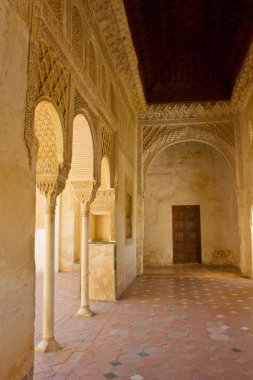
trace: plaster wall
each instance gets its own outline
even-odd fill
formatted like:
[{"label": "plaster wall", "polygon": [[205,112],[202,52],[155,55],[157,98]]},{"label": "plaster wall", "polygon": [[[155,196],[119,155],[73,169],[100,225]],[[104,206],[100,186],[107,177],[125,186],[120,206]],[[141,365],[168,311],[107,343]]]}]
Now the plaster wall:
[{"label": "plaster wall", "polygon": [[89,243],[89,258],[90,256],[89,265],[90,270],[89,285],[89,294],[91,299],[95,300],[106,301],[112,301],[116,299],[116,270],[115,262],[116,264],[115,251],[115,243],[109,243],[105,244]]},{"label": "plaster wall", "polygon": [[0,184],[0,212],[1,216],[0,229],[0,322],[0,380],[16,380],[32,378],[33,357],[34,319],[34,240],[35,214],[35,169],[30,170],[27,150],[24,143],[25,108],[27,81],[27,72],[29,31],[27,27],[7,0],[1,0],[0,5],[0,100],[1,107],[0,118],[0,165],[1,169]]},{"label": "plaster wall", "polygon": [[239,174],[240,181],[239,186],[240,189],[239,212],[241,228],[240,238],[241,244],[241,267],[242,273],[252,278],[253,269],[252,266],[252,236],[253,236],[251,215],[252,213],[251,209],[253,204],[253,91],[251,91],[244,108],[239,117],[237,123],[237,128],[240,128],[240,140],[237,145],[241,144],[241,155],[239,150],[238,152]]},{"label": "plaster wall", "polygon": [[240,262],[236,195],[235,197],[233,172],[225,158],[217,151],[208,145],[194,142],[185,142],[166,148],[156,156],[149,166],[146,178],[145,200],[144,249],[144,264],[161,266],[173,264],[172,217],[172,205],[200,205],[202,262],[208,264],[233,264],[238,266]]},{"label": "plaster wall", "polygon": [[[129,286],[136,276],[136,232],[135,228],[136,222],[136,215],[135,206],[136,194],[135,177],[136,175],[135,168],[120,149],[119,154],[119,185],[116,194],[116,220],[117,262],[117,296],[119,297],[122,292]],[[132,202],[133,206],[132,213],[132,224],[133,230],[131,239],[126,239],[126,193],[129,193],[132,192]]]}]

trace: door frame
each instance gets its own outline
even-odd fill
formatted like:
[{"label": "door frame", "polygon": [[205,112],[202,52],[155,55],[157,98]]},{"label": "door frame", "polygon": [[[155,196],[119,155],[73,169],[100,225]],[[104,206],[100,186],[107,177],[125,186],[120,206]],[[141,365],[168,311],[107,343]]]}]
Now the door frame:
[{"label": "door frame", "polygon": [[[190,207],[194,207],[198,210],[197,215],[197,222],[198,248],[196,260],[196,263],[202,264],[202,258],[201,239],[201,229],[200,210],[200,205],[192,204],[193,205],[186,204],[188,205],[172,205],[172,240],[173,248],[172,246],[173,252],[173,264],[180,264],[179,262],[175,262],[174,248],[175,236],[175,225],[173,215],[173,208],[176,207],[183,207],[185,208]],[[184,218],[186,218],[186,214],[184,212]],[[183,263],[181,264],[187,264],[187,262]],[[185,231],[186,233],[186,228]]]}]

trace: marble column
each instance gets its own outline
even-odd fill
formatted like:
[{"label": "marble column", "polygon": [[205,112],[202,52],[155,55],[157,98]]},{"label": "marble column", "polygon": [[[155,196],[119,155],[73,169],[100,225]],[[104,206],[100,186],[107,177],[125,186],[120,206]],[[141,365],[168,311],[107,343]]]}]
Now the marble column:
[{"label": "marble column", "polygon": [[62,348],[55,339],[54,334],[54,281],[55,249],[55,220],[56,198],[56,194],[53,193],[46,196],[45,230],[45,254],[44,277],[43,305],[43,327],[42,340],[38,345],[35,350],[42,352],[53,352],[57,351]]},{"label": "marble column", "polygon": [[77,316],[86,317],[91,317],[96,314],[90,309],[89,304],[89,208],[86,203],[82,203],[81,206],[82,227],[81,248],[81,256],[80,260],[81,266],[81,303],[80,308],[76,314]]}]

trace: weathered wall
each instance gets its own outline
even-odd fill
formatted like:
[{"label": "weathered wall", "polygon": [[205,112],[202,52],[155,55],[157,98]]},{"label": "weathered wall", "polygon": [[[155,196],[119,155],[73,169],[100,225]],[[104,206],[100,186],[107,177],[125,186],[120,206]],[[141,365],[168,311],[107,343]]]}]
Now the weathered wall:
[{"label": "weathered wall", "polygon": [[239,116],[237,127],[240,128],[241,146],[241,152],[238,150],[239,157],[238,162],[243,164],[240,168],[240,172],[244,179],[244,183],[240,179],[240,196],[239,211],[241,223],[241,269],[244,274],[252,278],[252,234],[251,229],[253,222],[251,215],[252,214],[251,210],[253,203],[253,91],[248,98],[247,104]]},{"label": "weathered wall", "polygon": [[90,243],[89,246],[90,261],[89,262],[90,271],[89,284],[89,292],[90,298],[94,300],[107,301],[112,301],[116,299],[116,268],[115,264],[116,260],[115,253],[115,244],[113,243],[102,244],[96,243]]},{"label": "weathered wall", "polygon": [[[135,176],[136,174],[134,166],[120,150],[119,155],[119,183],[116,200],[116,235],[117,247],[116,245],[117,253],[117,296],[119,296],[130,284],[136,276],[136,233],[135,229],[136,221],[135,203],[136,197]],[[132,207],[133,205],[132,214],[132,239],[126,239],[126,193],[132,193]]]},{"label": "weathered wall", "polygon": [[32,379],[33,355],[34,303],[34,237],[35,215],[35,173],[30,171],[27,151],[24,142],[25,107],[27,80],[27,69],[29,34],[28,29],[7,0],[1,0],[0,5],[0,100],[1,107],[0,118],[0,166],[1,170],[0,185],[0,212],[1,216],[0,229],[0,322],[0,379],[5,380],[22,379],[29,374]]},{"label": "weathered wall", "polygon": [[234,181],[232,169],[224,157],[213,148],[205,144],[189,142],[174,145],[165,149],[156,156],[149,166],[146,179],[145,200],[145,215],[144,264],[149,265],[167,265],[173,263],[172,224],[172,205],[200,205],[202,258],[202,263],[218,264],[223,262],[214,257],[221,251],[232,251],[231,258],[227,262],[239,265],[239,245],[236,198],[234,188]]}]

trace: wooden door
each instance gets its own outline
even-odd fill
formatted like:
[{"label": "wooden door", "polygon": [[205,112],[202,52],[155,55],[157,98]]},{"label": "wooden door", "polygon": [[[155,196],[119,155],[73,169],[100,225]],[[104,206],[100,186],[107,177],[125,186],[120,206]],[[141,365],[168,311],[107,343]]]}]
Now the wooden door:
[{"label": "wooden door", "polygon": [[173,228],[173,263],[192,263],[201,262],[201,253],[200,230],[200,206],[194,206],[172,206]]}]

